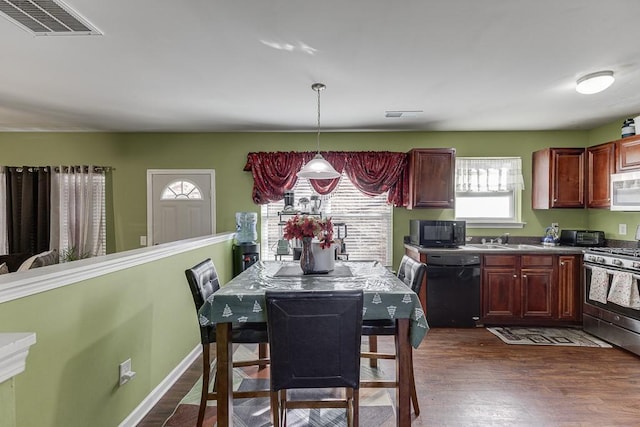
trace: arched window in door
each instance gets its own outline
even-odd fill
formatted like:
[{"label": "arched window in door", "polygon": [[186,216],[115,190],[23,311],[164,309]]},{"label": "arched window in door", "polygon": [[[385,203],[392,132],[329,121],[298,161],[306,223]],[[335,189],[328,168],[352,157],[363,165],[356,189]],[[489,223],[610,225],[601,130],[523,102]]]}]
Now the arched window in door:
[{"label": "arched window in door", "polygon": [[200,188],[192,182],[187,180],[177,180],[168,184],[163,190],[161,196],[161,200],[202,200],[202,194]]}]

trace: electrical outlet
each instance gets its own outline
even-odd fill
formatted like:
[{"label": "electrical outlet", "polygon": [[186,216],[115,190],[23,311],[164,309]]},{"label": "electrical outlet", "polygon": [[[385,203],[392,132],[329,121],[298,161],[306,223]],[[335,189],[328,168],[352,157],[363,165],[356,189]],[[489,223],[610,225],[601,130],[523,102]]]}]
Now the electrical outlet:
[{"label": "electrical outlet", "polygon": [[131,370],[131,360],[130,358],[122,362],[119,366],[119,385],[121,386],[125,384],[129,381],[134,377],[136,373]]},{"label": "electrical outlet", "polygon": [[618,233],[620,235],[626,235],[627,233],[627,224],[619,224]]},{"label": "electrical outlet", "polygon": [[147,236],[145,235],[141,236],[140,237],[140,246],[147,246]]}]

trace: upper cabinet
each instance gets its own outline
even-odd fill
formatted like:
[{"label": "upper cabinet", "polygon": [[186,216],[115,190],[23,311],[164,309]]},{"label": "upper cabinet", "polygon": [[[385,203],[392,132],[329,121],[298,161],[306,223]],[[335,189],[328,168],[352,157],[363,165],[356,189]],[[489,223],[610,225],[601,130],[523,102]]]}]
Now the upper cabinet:
[{"label": "upper cabinet", "polygon": [[617,160],[616,167],[616,172],[621,172],[640,169],[640,135],[625,138],[615,141],[615,148]]},{"label": "upper cabinet", "polygon": [[532,209],[567,208],[585,208],[585,187],[584,183],[585,175],[585,148],[548,148],[533,153]]},{"label": "upper cabinet", "polygon": [[455,149],[414,149],[409,152],[409,202],[408,209],[419,208],[453,208],[455,204]]},{"label": "upper cabinet", "polygon": [[610,208],[610,176],[615,170],[615,143],[607,143],[587,148],[587,208]]}]

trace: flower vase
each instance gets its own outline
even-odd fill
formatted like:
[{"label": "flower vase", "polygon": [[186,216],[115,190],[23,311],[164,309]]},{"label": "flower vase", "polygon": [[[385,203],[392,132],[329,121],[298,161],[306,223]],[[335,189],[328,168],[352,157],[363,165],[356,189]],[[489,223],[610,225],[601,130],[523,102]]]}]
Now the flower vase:
[{"label": "flower vase", "polygon": [[313,254],[311,249],[311,245],[312,237],[302,237],[302,247],[300,259],[300,266],[302,270],[303,274],[310,274],[314,272],[315,266],[315,262]]}]

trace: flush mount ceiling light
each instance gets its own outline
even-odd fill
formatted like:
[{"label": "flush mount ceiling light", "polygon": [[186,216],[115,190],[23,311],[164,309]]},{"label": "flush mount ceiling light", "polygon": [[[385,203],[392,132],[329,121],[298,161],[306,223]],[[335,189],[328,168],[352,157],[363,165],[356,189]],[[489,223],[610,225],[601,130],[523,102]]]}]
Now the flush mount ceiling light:
[{"label": "flush mount ceiling light", "polygon": [[311,87],[317,94],[317,153],[313,159],[304,165],[304,167],[297,173],[297,177],[311,179],[334,179],[339,177],[342,175],[334,169],[329,162],[326,161],[320,153],[320,92],[327,87],[321,83],[314,83]]},{"label": "flush mount ceiling light", "polygon": [[602,91],[608,88],[614,81],[613,71],[599,71],[601,72],[592,73],[584,76],[577,80],[576,87],[576,91],[582,94],[594,94]]}]

